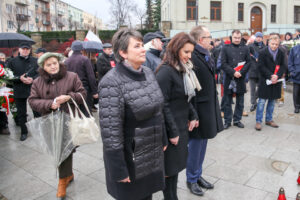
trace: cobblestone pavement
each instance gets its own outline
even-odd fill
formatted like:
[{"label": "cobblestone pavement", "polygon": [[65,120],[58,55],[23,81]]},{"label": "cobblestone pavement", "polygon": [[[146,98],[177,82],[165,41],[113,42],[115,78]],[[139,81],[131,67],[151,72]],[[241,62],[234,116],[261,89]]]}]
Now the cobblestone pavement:
[{"label": "cobblestone pavement", "polygon": [[[293,113],[292,95],[287,92],[284,107],[276,105],[274,119],[280,126],[278,130],[264,125],[262,131],[258,132],[254,129],[255,121],[255,112],[249,113],[249,117],[245,117],[241,120],[245,125],[244,129],[232,127],[218,135],[215,139],[209,140],[207,153],[204,165],[204,177],[215,184],[215,190],[206,191],[203,197],[192,196],[186,186],[185,171],[180,173],[178,188],[178,195],[180,200],[192,200],[196,199],[209,200],[276,200],[279,188],[284,186],[288,200],[293,200],[300,189],[296,182],[297,177],[300,170],[300,116]],[[0,193],[10,200],[49,200],[55,199],[57,183],[56,171],[48,157],[41,153],[31,136],[24,142],[19,142],[20,130],[10,119],[9,127],[11,132],[11,136],[0,136]],[[104,166],[102,156],[102,142],[100,141],[95,144],[80,146],[74,156],[74,165],[75,181],[70,184],[67,190],[68,200],[108,200],[113,199],[106,193]],[[162,192],[154,193],[154,200],[163,199]],[[245,98],[246,105],[245,110],[249,112],[249,93]]]}]

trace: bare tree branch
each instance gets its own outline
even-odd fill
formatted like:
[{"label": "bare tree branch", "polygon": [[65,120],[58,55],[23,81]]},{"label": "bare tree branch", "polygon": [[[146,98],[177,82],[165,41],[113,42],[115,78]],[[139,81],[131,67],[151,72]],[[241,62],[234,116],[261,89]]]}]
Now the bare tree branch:
[{"label": "bare tree branch", "polygon": [[125,25],[126,25],[126,21],[127,21],[131,22],[130,15],[130,14],[133,10],[134,6],[134,2],[133,4],[132,0],[111,0],[110,3],[111,4],[110,8],[112,19],[112,24],[116,24],[115,25],[118,30],[120,26]]}]

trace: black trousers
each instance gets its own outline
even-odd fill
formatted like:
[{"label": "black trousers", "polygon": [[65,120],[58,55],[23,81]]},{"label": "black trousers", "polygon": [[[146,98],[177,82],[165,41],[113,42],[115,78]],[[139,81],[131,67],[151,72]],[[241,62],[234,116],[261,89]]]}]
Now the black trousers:
[{"label": "black trousers", "polygon": [[224,94],[224,109],[224,119],[226,124],[231,124],[232,120],[232,117],[234,123],[238,122],[242,119],[242,115],[244,107],[244,94],[236,94],[236,103],[235,107],[234,114],[231,113],[233,113],[232,109],[232,105],[233,99],[232,94]]},{"label": "black trousers", "polygon": [[[17,114],[18,122],[21,128],[21,134],[27,134],[28,132],[26,125],[27,119],[27,98],[15,98],[15,101],[17,109]],[[37,112],[33,111],[33,114],[35,118],[40,117],[40,114]]]},{"label": "black trousers", "polygon": [[176,175],[168,177],[165,178],[165,189],[163,191],[164,196],[164,200],[178,200],[177,193],[177,186],[178,178],[178,174],[176,174]]},{"label": "black trousers", "polygon": [[68,158],[63,161],[59,167],[59,178],[65,178],[72,175],[73,173],[72,167],[73,159],[73,153],[71,153]]},{"label": "black trousers", "polygon": [[299,108],[300,110],[300,84],[294,83],[293,86],[293,98],[294,106],[295,108]]},{"label": "black trousers", "polygon": [[0,130],[3,129],[7,128],[8,124],[8,119],[6,113],[7,112],[2,112],[1,110],[0,115]]}]

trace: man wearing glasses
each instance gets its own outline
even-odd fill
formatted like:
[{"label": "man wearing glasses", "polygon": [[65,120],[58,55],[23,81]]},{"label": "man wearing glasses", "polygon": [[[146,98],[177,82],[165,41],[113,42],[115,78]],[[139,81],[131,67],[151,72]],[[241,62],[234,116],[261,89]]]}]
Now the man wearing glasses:
[{"label": "man wearing glasses", "polygon": [[205,156],[208,139],[214,138],[217,134],[219,132],[223,130],[223,126],[217,93],[214,75],[215,75],[215,67],[214,60],[210,55],[210,51],[212,38],[208,29],[202,26],[195,26],[190,33],[190,34],[197,43],[191,58],[194,66],[193,68],[202,88],[200,91],[196,91],[196,95],[192,101],[193,105],[197,112],[199,119],[199,126],[189,133],[188,155],[186,172],[187,178],[187,183],[188,187],[193,194],[200,196],[204,194],[201,188],[209,189],[213,189],[214,185],[206,181],[202,176],[202,167]]},{"label": "man wearing glasses", "polygon": [[[244,108],[244,95],[246,92],[246,85],[245,80],[246,74],[251,65],[250,55],[249,48],[246,46],[241,44],[241,40],[242,36],[240,30],[233,30],[232,33],[232,40],[231,44],[224,46],[221,53],[221,69],[225,72],[224,89],[224,102],[225,100],[224,109],[224,118],[225,122],[224,124],[224,128],[227,129],[231,126],[232,118],[233,120],[233,125],[244,129],[244,125],[241,121]],[[236,99],[234,115],[232,109],[232,102],[234,93],[236,95]]]}]

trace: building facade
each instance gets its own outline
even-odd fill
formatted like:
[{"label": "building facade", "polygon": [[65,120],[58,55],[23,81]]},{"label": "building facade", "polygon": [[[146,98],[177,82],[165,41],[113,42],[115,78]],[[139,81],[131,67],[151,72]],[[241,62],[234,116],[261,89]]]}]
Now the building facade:
[{"label": "building facade", "polygon": [[271,32],[278,32],[282,35],[288,31],[294,33],[296,28],[300,28],[300,0],[294,0],[225,0],[161,0],[161,28],[167,35],[172,36],[181,31],[188,31],[196,25],[204,25],[210,29],[214,37],[225,37],[230,35],[233,29],[239,29],[243,32],[247,32],[248,34],[252,34],[258,31],[261,31],[267,34]]},{"label": "building facade", "polygon": [[[0,32],[33,31],[59,31],[73,30],[84,29],[87,24],[92,20],[91,24],[96,24],[92,26],[98,30],[103,29],[102,20],[82,10],[68,4],[60,0],[0,0]],[[84,15],[87,18],[84,22]]]}]

